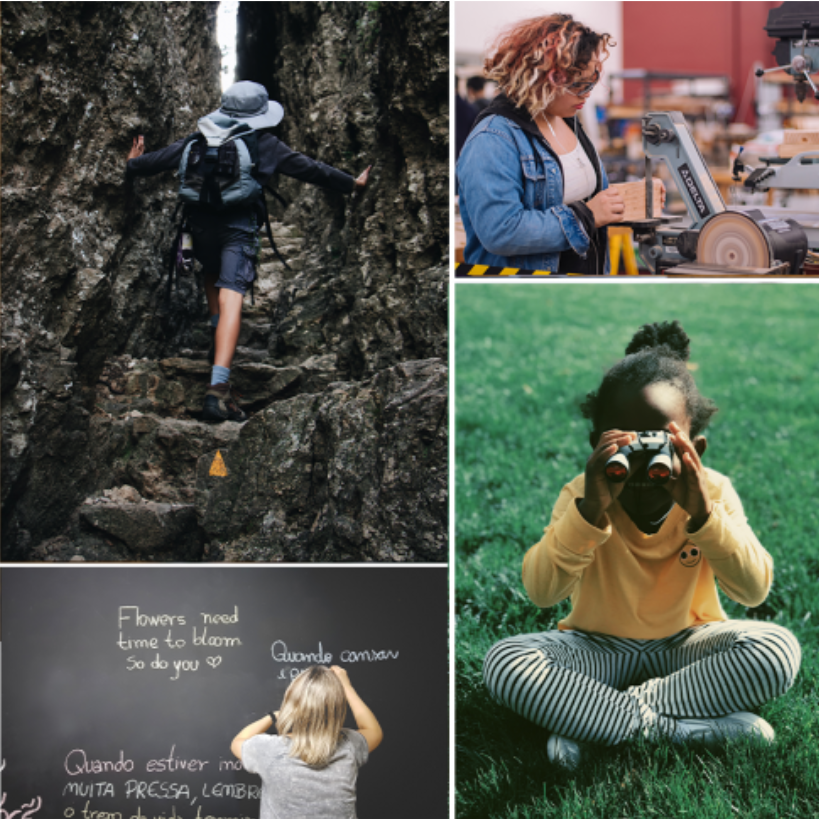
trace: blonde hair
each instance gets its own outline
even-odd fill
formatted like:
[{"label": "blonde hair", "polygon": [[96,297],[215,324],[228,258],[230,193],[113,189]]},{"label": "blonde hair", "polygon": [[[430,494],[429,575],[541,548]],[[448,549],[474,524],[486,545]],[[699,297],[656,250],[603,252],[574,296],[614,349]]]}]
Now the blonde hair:
[{"label": "blonde hair", "polygon": [[616,45],[609,34],[598,34],[566,14],[554,14],[523,21],[512,26],[498,38],[489,57],[484,62],[485,78],[495,81],[499,87],[516,106],[525,108],[534,119],[544,111],[565,87],[577,79],[592,62],[603,62],[609,55],[608,47]]},{"label": "blonde hair", "polygon": [[347,709],[347,700],[341,682],[334,672],[325,666],[311,666],[295,678],[288,688],[276,720],[276,729],[281,736],[289,735],[292,741],[289,755],[300,759],[311,767],[321,768],[327,765],[338,744]]}]

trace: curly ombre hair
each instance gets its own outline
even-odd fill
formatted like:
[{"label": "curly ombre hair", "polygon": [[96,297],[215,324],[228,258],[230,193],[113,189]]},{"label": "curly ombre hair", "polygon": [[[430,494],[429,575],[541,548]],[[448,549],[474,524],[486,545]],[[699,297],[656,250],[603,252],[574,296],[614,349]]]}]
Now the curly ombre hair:
[{"label": "curly ombre hair", "polygon": [[564,87],[575,81],[592,62],[603,62],[609,55],[608,47],[616,45],[609,34],[598,34],[575,20],[569,14],[555,14],[522,21],[514,25],[499,36],[484,64],[486,78],[495,81],[500,89],[518,107],[524,107],[535,119],[561,93]]},{"label": "curly ombre hair", "polygon": [[335,673],[325,666],[312,666],[297,676],[287,689],[281,708],[276,719],[277,732],[282,736],[289,735],[292,741],[289,756],[298,758],[311,767],[320,768],[328,764],[338,744],[347,711],[347,699],[341,682]]}]

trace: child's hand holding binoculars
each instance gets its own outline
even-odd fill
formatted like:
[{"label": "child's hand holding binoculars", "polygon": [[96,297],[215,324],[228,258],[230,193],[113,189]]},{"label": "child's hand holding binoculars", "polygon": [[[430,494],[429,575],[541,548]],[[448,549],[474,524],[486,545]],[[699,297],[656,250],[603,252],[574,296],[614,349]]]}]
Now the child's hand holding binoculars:
[{"label": "child's hand holding binoculars", "polygon": [[668,425],[671,439],[682,464],[681,474],[672,477],[666,486],[675,502],[691,516],[688,526],[688,532],[697,532],[707,521],[713,506],[708,491],[705,471],[700,456],[705,450],[705,438],[700,436],[697,440],[701,453],[696,445],[676,423],[672,422]]},{"label": "child's hand holding binoculars", "polygon": [[587,463],[585,473],[585,497],[578,503],[578,509],[583,517],[594,526],[598,526],[605,513],[617,498],[624,488],[624,483],[612,483],[606,478],[605,469],[608,459],[622,447],[637,439],[636,433],[617,430],[608,430],[602,434]]}]

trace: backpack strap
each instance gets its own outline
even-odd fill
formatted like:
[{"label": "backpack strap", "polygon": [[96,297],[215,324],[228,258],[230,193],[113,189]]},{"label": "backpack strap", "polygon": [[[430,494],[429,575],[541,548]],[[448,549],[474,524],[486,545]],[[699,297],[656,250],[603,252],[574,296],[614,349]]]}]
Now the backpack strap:
[{"label": "backpack strap", "polygon": [[272,231],[270,224],[269,215],[266,198],[263,191],[262,193],[260,204],[267,235],[269,242],[274,253],[288,271],[292,269],[289,266],[278,250],[274,241]]},{"label": "backpack strap", "polygon": [[185,147],[192,142],[200,139],[205,140],[204,135],[197,131],[188,135],[185,139],[182,146],[183,151]]},{"label": "backpack strap", "polygon": [[289,207],[289,202],[269,184],[264,185],[264,189],[268,191],[275,198],[286,208]]},{"label": "backpack strap", "polygon": [[258,135],[256,131],[251,130],[250,132],[241,135],[236,139],[241,139],[248,149],[254,171],[258,170],[259,160]]},{"label": "backpack strap", "polygon": [[168,275],[164,303],[169,304],[171,299],[174,279],[177,281],[177,292],[178,290],[177,255],[177,250],[185,224],[187,214],[182,207],[184,203],[178,202],[172,217],[172,222],[175,222],[179,216],[180,209],[182,212],[182,216],[178,223],[170,250],[169,255]]}]

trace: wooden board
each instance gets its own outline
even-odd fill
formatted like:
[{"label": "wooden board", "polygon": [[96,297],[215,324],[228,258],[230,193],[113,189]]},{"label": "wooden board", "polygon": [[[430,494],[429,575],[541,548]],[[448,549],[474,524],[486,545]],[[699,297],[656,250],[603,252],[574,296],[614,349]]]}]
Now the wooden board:
[{"label": "wooden board", "polygon": [[[612,184],[611,187],[620,191],[625,201],[626,207],[625,213],[622,221],[633,221],[646,219],[645,188],[645,179],[636,182]],[[663,184],[660,179],[653,178],[653,217],[659,217],[662,213],[662,188]]]},{"label": "wooden board", "polygon": [[803,131],[795,130],[793,131],[785,131],[783,144],[778,147],[778,156],[781,158],[792,158],[803,152],[813,150],[819,150],[819,132],[815,131]]}]

